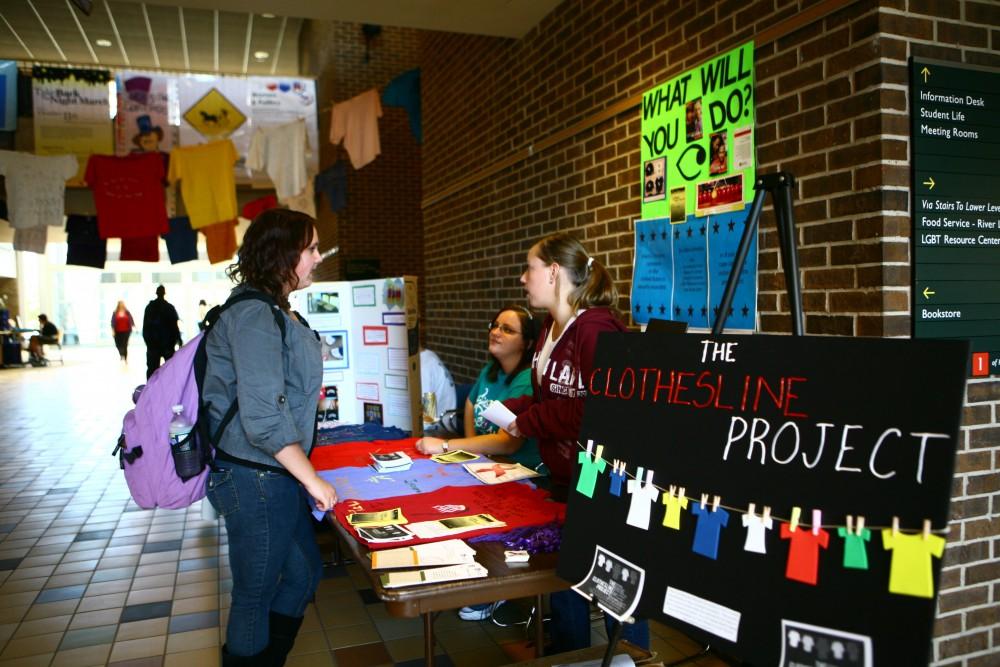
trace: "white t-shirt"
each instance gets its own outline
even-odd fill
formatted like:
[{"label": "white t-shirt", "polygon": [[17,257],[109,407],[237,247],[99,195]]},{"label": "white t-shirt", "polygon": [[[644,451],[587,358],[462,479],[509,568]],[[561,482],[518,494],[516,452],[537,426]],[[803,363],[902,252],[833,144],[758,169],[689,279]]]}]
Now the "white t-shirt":
[{"label": "white t-shirt", "polygon": [[628,480],[627,485],[627,492],[632,496],[626,523],[641,529],[648,530],[652,504],[658,500],[659,490],[651,481],[644,484],[642,480],[637,478]]},{"label": "white t-shirt", "polygon": [[436,354],[429,350],[425,349],[420,351],[421,381],[421,387],[422,393],[434,392],[439,416],[445,412],[456,408],[456,393],[454,381],[450,373]]},{"label": "white t-shirt", "polygon": [[568,320],[565,326],[562,330],[558,338],[553,339],[554,321],[552,326],[549,328],[547,336],[538,355],[536,370],[536,378],[539,384],[543,383],[546,367],[552,351],[558,342],[575,321],[580,313],[584,312],[587,309],[581,309]]},{"label": "white t-shirt", "polygon": [[0,174],[5,176],[9,222],[14,229],[26,229],[45,225],[62,227],[64,223],[65,195],[65,181],[77,174],[78,160],[74,155],[41,156],[20,152],[0,151]]},{"label": "white t-shirt", "polygon": [[258,170],[265,170],[273,183],[279,200],[284,200],[300,194],[305,190],[308,179],[306,167],[306,157],[308,149],[308,142],[304,120],[297,120],[287,124],[257,129],[252,138],[246,161],[247,168]]},{"label": "white t-shirt", "polygon": [[747,528],[744,550],[764,554],[766,553],[766,530],[771,530],[773,527],[773,519],[769,516],[766,521],[760,516],[756,515],[744,514],[742,517],[742,525]]}]

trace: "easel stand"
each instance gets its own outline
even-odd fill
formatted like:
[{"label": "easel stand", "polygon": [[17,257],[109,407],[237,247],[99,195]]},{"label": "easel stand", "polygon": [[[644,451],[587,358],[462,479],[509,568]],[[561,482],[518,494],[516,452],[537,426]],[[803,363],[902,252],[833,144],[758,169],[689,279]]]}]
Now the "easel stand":
[{"label": "easel stand", "polygon": [[792,200],[792,190],[795,185],[794,176],[786,171],[757,177],[755,184],[755,195],[719,308],[711,335],[717,336],[722,333],[751,243],[757,232],[765,195],[771,193],[775,215],[781,255],[792,318],[793,334],[799,336],[804,334],[803,318]]}]

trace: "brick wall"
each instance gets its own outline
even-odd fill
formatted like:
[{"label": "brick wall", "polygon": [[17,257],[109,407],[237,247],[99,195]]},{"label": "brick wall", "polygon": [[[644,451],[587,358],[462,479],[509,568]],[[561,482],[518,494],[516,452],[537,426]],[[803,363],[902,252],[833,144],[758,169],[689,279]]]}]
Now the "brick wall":
[{"label": "brick wall", "polygon": [[330,211],[326,197],[319,196],[317,213],[322,249],[339,244],[340,252],[322,264],[316,275],[321,280],[344,280],[347,259],[378,259],[382,276],[423,275],[421,191],[421,148],[412,135],[406,111],[398,107],[385,107],[379,123],[382,154],[360,170],[354,170],[342,145],[334,146],[329,141],[331,106],[372,88],[382,89],[399,74],[419,65],[419,32],[411,29],[383,27],[381,34],[370,42],[366,62],[366,44],[361,24],[329,21],[307,22],[302,39],[302,74],[317,77],[317,92],[321,110],[319,119],[320,169],[324,169],[340,159],[348,163],[348,184],[347,207],[335,214]]},{"label": "brick wall", "polygon": [[[693,4],[566,0],[521,41],[428,32],[422,42],[425,145],[423,156],[425,281],[428,340],[460,380],[471,381],[486,357],[483,325],[502,302],[524,300],[518,281],[526,251],[537,238],[557,230],[572,230],[610,270],[624,296],[618,307],[627,313],[632,261],[632,220],[639,215],[639,108],[632,108],[521,159],[512,158],[526,148],[821,4],[807,0],[770,0],[748,3],[719,0]],[[906,59],[911,55],[1000,67],[1000,5],[984,0],[884,0],[848,2],[776,39],[756,40],[758,161],[762,171],[790,170],[799,179],[795,203],[807,333],[905,337],[910,331],[909,111]],[[944,563],[934,653],[937,665],[1000,665],[1000,381],[970,381],[953,497],[953,519]],[[790,326],[773,221],[767,209],[762,219],[759,268],[761,330],[786,333]],[[510,158],[509,167],[440,199],[435,196],[490,163]]]}]

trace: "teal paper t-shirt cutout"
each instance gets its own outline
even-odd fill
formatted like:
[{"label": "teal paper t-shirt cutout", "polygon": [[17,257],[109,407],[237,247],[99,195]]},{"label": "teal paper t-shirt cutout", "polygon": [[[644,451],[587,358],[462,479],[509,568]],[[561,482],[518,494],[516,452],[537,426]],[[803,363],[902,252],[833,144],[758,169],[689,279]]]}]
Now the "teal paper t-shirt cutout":
[{"label": "teal paper t-shirt cutout", "polygon": [[856,532],[848,532],[846,528],[840,527],[837,534],[844,539],[844,548],[843,567],[848,568],[868,570],[868,562],[865,542],[870,542],[871,532],[868,528],[864,528],[859,536]]},{"label": "teal paper t-shirt cutout", "polygon": [[576,490],[589,498],[593,497],[594,490],[596,483],[598,474],[603,472],[607,466],[607,462],[603,457],[592,461],[588,452],[579,452],[578,457],[578,461],[581,465],[581,469]]}]

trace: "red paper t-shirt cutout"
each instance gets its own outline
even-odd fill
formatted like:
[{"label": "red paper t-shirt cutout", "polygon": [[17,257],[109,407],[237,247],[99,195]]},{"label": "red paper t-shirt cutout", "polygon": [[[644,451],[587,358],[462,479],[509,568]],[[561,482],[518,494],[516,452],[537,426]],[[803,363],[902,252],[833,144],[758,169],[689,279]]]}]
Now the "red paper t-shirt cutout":
[{"label": "red paper t-shirt cutout", "polygon": [[800,527],[793,532],[787,523],[782,523],[780,527],[780,538],[790,540],[790,547],[788,560],[786,568],[786,577],[790,579],[813,585],[817,585],[818,575],[819,548],[828,548],[829,540],[829,533],[821,528],[816,535],[811,529]]}]

